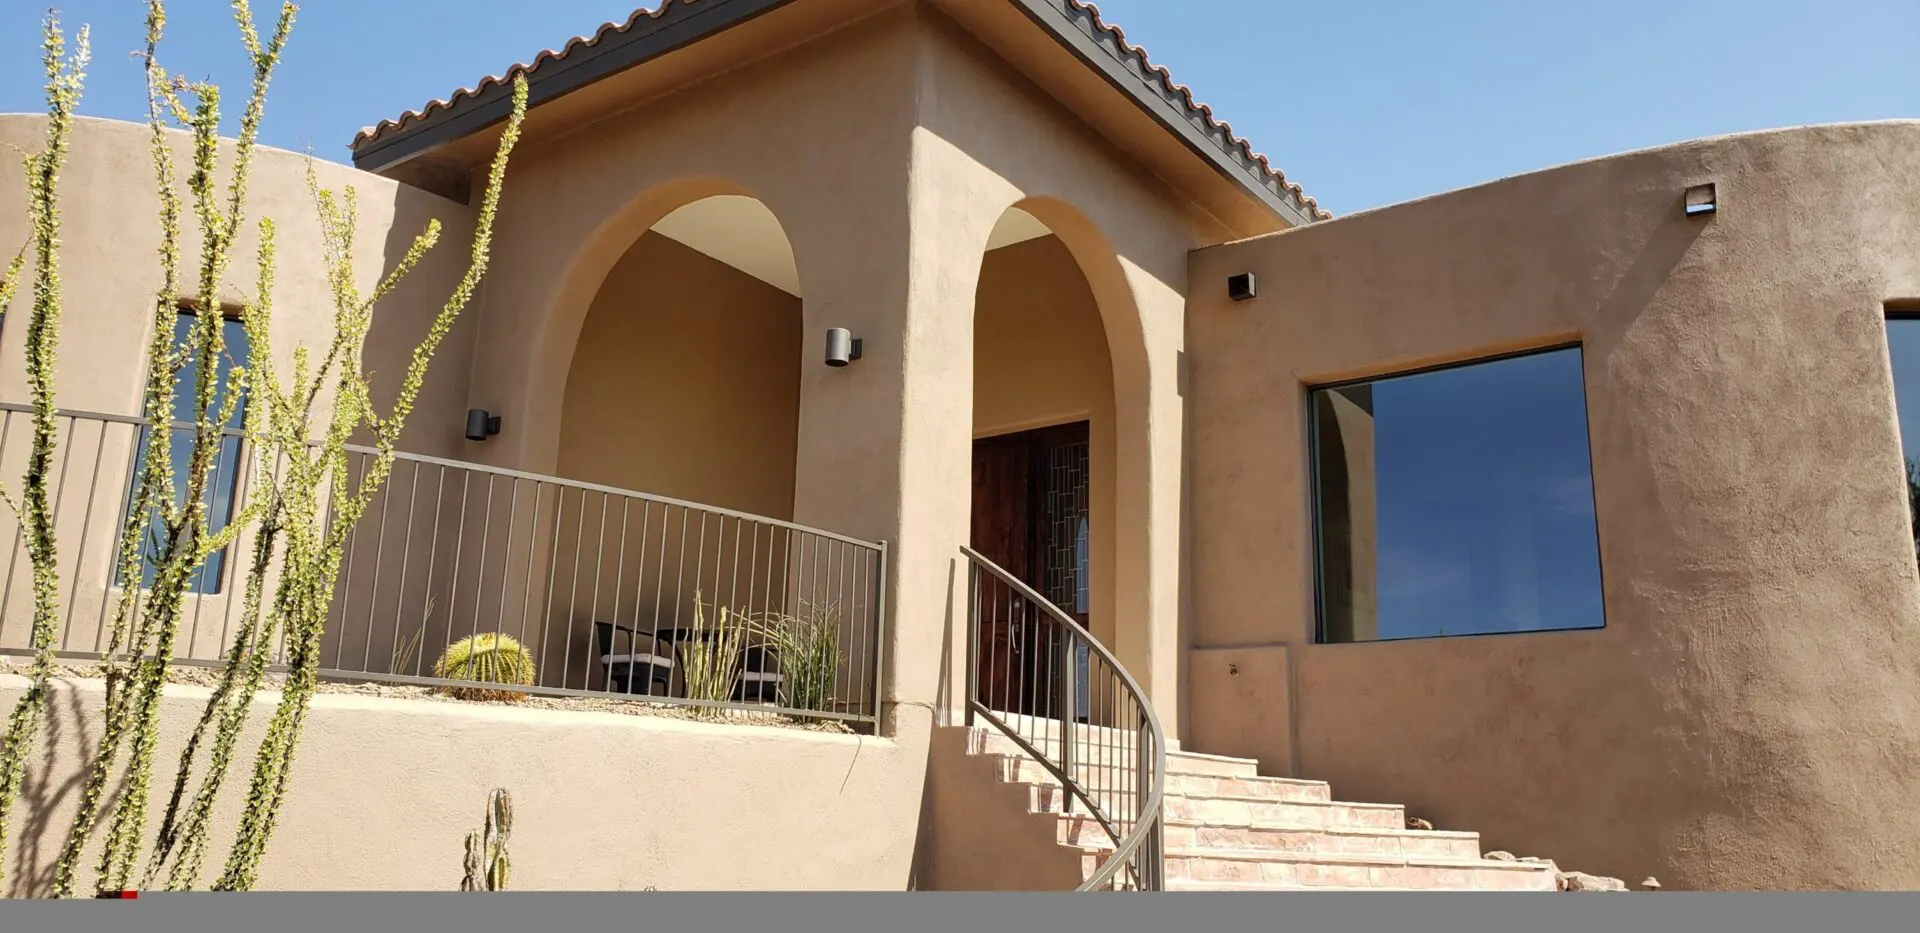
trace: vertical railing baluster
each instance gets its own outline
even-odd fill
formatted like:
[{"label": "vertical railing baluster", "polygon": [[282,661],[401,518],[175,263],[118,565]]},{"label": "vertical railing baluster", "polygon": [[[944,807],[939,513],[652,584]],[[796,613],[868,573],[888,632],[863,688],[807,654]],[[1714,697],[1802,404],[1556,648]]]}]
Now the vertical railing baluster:
[{"label": "vertical railing baluster", "polygon": [[587,503],[587,490],[583,488],[579,490],[579,505],[576,529],[576,540],[573,558],[570,565],[568,599],[561,645],[563,664],[559,684],[564,688],[570,681],[570,665],[572,654],[573,625],[576,617],[578,586],[581,574],[580,563],[583,548]]},{"label": "vertical railing baluster", "polygon": [[[527,630],[533,587],[533,573],[537,558],[536,545],[540,523],[540,507],[544,484],[536,480],[532,482],[532,501],[529,511],[529,530],[526,549],[526,557],[521,599],[519,639],[523,645],[530,645]],[[503,588],[507,576],[503,570]],[[544,662],[544,657],[539,657],[537,661]]]},{"label": "vertical railing baluster", "polygon": [[490,473],[487,476],[481,533],[478,543],[473,592],[474,608],[469,638],[477,639],[480,632],[480,622],[483,606],[482,590],[485,577],[491,532],[491,514],[493,510],[495,475]]},{"label": "vertical railing baluster", "polygon": [[[547,585],[547,592],[540,621],[541,629],[541,658],[548,656],[549,636],[553,627],[553,606],[557,585],[558,567],[557,562],[560,549],[560,536],[565,509],[566,487],[554,483],[555,493],[554,501],[555,515],[548,550],[550,555]],[[563,633],[563,658],[565,650]]]},{"label": "vertical railing baluster", "polygon": [[873,584],[874,592],[872,600],[874,624],[871,645],[872,657],[869,663],[873,680],[873,702],[870,713],[875,717],[876,732],[882,727],[882,716],[885,692],[886,661],[889,649],[886,639],[888,573],[890,546],[888,542],[881,541],[878,548]]},{"label": "vertical railing baluster", "polygon": [[[1074,751],[1075,740],[1074,719],[1073,673],[1069,663],[1063,686],[1064,701],[1061,705],[1060,722],[1061,737],[1060,752],[1062,770],[1069,775],[1074,775],[1076,758]],[[1062,632],[1062,640],[1069,641],[1075,636],[1070,632]],[[1071,656],[1072,650],[1066,653]]]},{"label": "vertical railing baluster", "polygon": [[[68,639],[72,632],[73,610],[78,601],[81,579],[86,576],[85,559],[87,544],[91,537],[93,506],[98,490],[100,469],[104,461],[104,444],[110,423],[102,421],[99,426],[99,439],[96,444],[92,475],[89,481],[89,492],[81,524],[82,531],[73,568],[68,606],[62,624],[66,634],[62,638],[63,649],[67,649]],[[4,632],[4,625],[0,625],[0,632]],[[0,611],[4,611],[4,606],[0,606]]]}]

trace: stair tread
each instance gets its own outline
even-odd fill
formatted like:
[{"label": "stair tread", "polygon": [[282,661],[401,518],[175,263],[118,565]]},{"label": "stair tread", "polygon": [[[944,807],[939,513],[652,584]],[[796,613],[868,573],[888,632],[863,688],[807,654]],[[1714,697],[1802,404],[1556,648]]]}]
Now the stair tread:
[{"label": "stair tread", "polygon": [[[1209,820],[1165,818],[1164,823],[1170,826],[1206,828],[1243,829],[1297,832],[1317,832],[1338,835],[1425,838],[1461,840],[1478,839],[1479,833],[1471,831],[1424,830],[1358,826],[1329,826],[1261,821]],[[1082,814],[1055,814],[1051,815],[1081,819],[1090,818]]]},{"label": "stair tread", "polygon": [[[1548,863],[1514,862],[1455,856],[1420,854],[1348,853],[1293,852],[1282,850],[1192,849],[1168,848],[1165,853],[1168,858],[1199,858],[1232,861],[1271,862],[1293,862],[1379,866],[1395,866],[1406,865],[1430,867],[1494,869],[1545,873],[1553,870]],[[1076,846],[1091,853],[1098,853],[1110,850],[1094,846]]]},{"label": "stair tread", "polygon": [[[1246,775],[1225,775],[1212,772],[1184,770],[1173,766],[1175,759],[1170,755],[1167,774],[1171,776],[1196,777],[1226,780],[1240,780],[1308,787],[1329,787],[1328,781],[1254,774]],[[1018,761],[1033,761],[1032,757],[1024,754],[990,751],[975,753],[979,757]],[[1134,765],[1130,762],[1118,762],[1093,764],[1082,761],[1075,764],[1077,768],[1103,767],[1108,768],[1125,768],[1130,770]]]},{"label": "stair tread", "polygon": [[1441,893],[1528,893],[1484,889],[1430,888],[1391,886],[1311,885],[1275,881],[1269,882],[1198,881],[1169,879],[1165,884],[1168,892],[1266,893],[1281,892],[1359,892],[1422,893],[1426,894]]},{"label": "stair tread", "polygon": [[1257,767],[1259,763],[1258,759],[1247,758],[1198,752],[1169,750],[1168,755],[1169,759],[1182,758],[1229,763],[1247,764]]},{"label": "stair tread", "polygon": [[1189,800],[1218,801],[1245,803],[1283,803],[1289,805],[1324,807],[1346,807],[1360,809],[1383,810],[1404,809],[1404,805],[1374,802],[1306,799],[1288,799],[1249,795],[1202,793],[1181,791],[1167,793],[1168,798],[1178,797]]}]

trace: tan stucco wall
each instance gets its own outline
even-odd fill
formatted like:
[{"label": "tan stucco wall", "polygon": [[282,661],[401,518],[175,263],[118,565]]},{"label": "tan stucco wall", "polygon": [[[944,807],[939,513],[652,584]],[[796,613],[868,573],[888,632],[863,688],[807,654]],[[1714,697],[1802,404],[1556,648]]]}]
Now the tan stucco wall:
[{"label": "tan stucco wall", "polygon": [[556,472],[563,477],[698,502],[781,519],[791,519],[801,340],[800,300],[656,233],[643,236],[611,271],[582,328],[564,395]]},{"label": "tan stucco wall", "polygon": [[1036,788],[1002,780],[1004,759],[969,754],[969,729],[948,726],[934,731],[928,777],[930,831],[923,850],[920,889],[944,891],[1071,891],[1085,880],[1078,855],[1059,843],[1060,821],[1055,815],[1034,812]]},{"label": "tan stucco wall", "polygon": [[[961,705],[958,547],[967,540],[975,358],[974,308],[982,302],[983,250],[995,223],[1015,204],[1047,223],[1077,267],[1105,339],[1111,435],[1093,442],[1112,451],[1110,510],[1112,604],[1111,643],[1158,703],[1170,733],[1179,729],[1181,423],[1180,372],[1187,251],[1222,228],[924,4],[875,4],[873,17],[761,62],[728,61],[720,76],[637,107],[606,108],[605,118],[524,142],[517,152],[494,246],[494,266],[460,343],[448,392],[415,417],[442,427],[419,450],[545,474],[563,469],[568,386],[596,297],[630,247],[668,211],[711,193],[753,194],[769,207],[791,238],[803,287],[791,512],[795,521],[890,544],[888,732],[909,761],[862,821],[905,832],[918,821],[931,727]],[[484,621],[496,589],[465,586],[492,559],[466,551],[434,580]],[[403,219],[446,204],[449,231],[470,228],[468,211],[390,185],[362,204],[393,198]],[[845,370],[819,364],[824,330],[847,326],[865,341],[865,358]],[[471,406],[503,416],[504,433],[481,444],[461,440],[462,410]],[[336,631],[329,656],[372,655],[375,668],[391,642]],[[908,865],[889,849],[865,884],[896,888],[909,883]],[[122,128],[124,178],[143,170],[139,127]],[[374,209],[361,241],[404,247]],[[424,593],[393,611],[403,621],[424,610]],[[282,287],[321,294],[311,281],[283,274]],[[106,239],[98,229],[69,235],[93,248]],[[1100,405],[1089,397],[1072,403],[1099,420]],[[130,289],[133,307],[144,308],[146,287]],[[137,352],[109,372],[135,372]],[[544,760],[575,760],[572,748]]]},{"label": "tan stucco wall", "polygon": [[[916,821],[897,818],[917,805],[924,758],[883,739],[595,712],[560,711],[324,694],[313,699],[287,800],[262,868],[259,890],[458,890],[465,834],[480,827],[488,792],[502,786],[513,796],[512,890],[898,890],[914,856]],[[83,743],[98,741],[101,684],[58,682],[52,701],[52,753],[34,757],[22,790],[20,830],[7,850],[8,895],[43,891],[72,814]],[[212,830],[206,879],[216,876],[244,800],[248,769],[277,694],[261,695]],[[169,787],[181,744],[204,705],[206,690],[172,686],[162,708],[156,782]],[[0,702],[11,708],[26,683],[21,677],[0,674]],[[150,825],[158,825],[166,794],[156,792]]]},{"label": "tan stucco wall", "polygon": [[[1573,165],[1194,254],[1189,322],[1194,644],[1214,648],[1285,643],[1290,664],[1241,666],[1270,685],[1252,690],[1195,661],[1188,689],[1198,708],[1229,691],[1281,706],[1291,665],[1296,773],[1331,780],[1345,798],[1401,801],[1442,827],[1480,830],[1487,844],[1633,880],[1652,873],[1670,888],[1912,888],[1920,884],[1912,826],[1920,816],[1920,592],[1906,508],[1883,317],[1886,300],[1920,295],[1920,123],[1896,123],[1793,130],[1715,139]],[[1314,646],[1303,385],[1577,338],[1583,343],[1607,624],[1601,631]],[[1195,750],[1288,757],[1265,711],[1239,735],[1219,729]],[[1722,207],[1710,220],[1681,216],[1684,188],[1716,181]],[[1242,306],[1227,301],[1224,278],[1248,270],[1258,275],[1264,297]]]},{"label": "tan stucco wall", "polygon": [[[937,17],[925,25],[924,98],[914,142],[913,204],[925,222],[914,229],[919,269],[910,308],[926,307],[919,336],[930,348],[963,344],[967,337],[955,312],[976,293],[980,271],[961,246],[984,242],[1006,207],[1018,205],[1047,225],[1072,254],[1093,295],[1104,328],[1114,388],[1113,649],[1153,698],[1171,735],[1179,730],[1178,665],[1180,621],[1178,542],[1180,471],[1179,357],[1184,315],[1184,254],[1197,243],[1202,222],[1188,206],[1117,159],[1113,150],[1072,123],[1073,118]],[[930,365],[910,375],[919,382],[907,407],[933,452],[957,448],[958,400],[948,387],[971,373]],[[915,498],[916,515],[952,538],[965,538],[967,514],[943,504],[965,502],[967,473],[945,467],[966,462],[947,452],[909,473],[926,479],[927,496]]]},{"label": "tan stucco wall", "polygon": [[[73,125],[72,150],[61,178],[63,311],[55,398],[62,409],[138,416],[153,302],[160,285],[158,198],[153,189],[148,129],[144,126],[82,117]],[[374,376],[376,406],[387,411],[412,351],[465,268],[474,218],[472,209],[335,163],[311,162],[318,184],[340,193],[350,185],[359,195],[356,272],[364,295],[435,217],[444,225],[440,243],[375,313],[363,364]],[[238,307],[256,290],[257,219],[270,216],[276,223],[277,264],[272,337],[278,371],[289,375],[296,345],[323,354],[332,333],[333,307],[324,273],[318,211],[307,184],[308,158],[298,154],[263,148],[256,151],[250,183],[247,221],[221,288],[222,301]],[[62,591],[71,595],[75,650],[92,650],[100,625],[100,599],[111,576],[112,538],[129,477],[131,428],[63,425],[63,445],[55,467],[65,478],[59,491]],[[476,320],[485,295],[476,298],[440,347],[400,445],[403,450],[440,456],[459,449]],[[217,656],[236,601],[222,594],[190,598],[180,650],[197,657]],[[29,570],[11,514],[0,515],[0,539],[16,549],[3,606],[0,645],[25,645]],[[31,288],[21,289],[0,340],[0,401],[26,403],[24,349]],[[19,160],[0,161],[0,247],[8,256],[28,238],[24,180]],[[0,145],[34,153],[44,147],[44,118],[31,115],[0,115]],[[0,455],[0,474],[13,489],[24,471],[28,432],[24,416],[14,416]],[[191,283],[197,273],[199,233],[191,214],[186,220],[182,278]],[[172,136],[177,174],[184,179],[191,157],[191,141],[177,132]],[[222,149],[221,192],[232,161],[231,144]],[[243,537],[232,553],[245,553],[251,539]]]},{"label": "tan stucco wall", "polygon": [[[1185,256],[1208,221],[935,14],[905,3],[807,44],[552,138],[528,141],[515,158],[520,186],[507,194],[486,317],[478,340],[471,405],[504,414],[504,433],[462,456],[544,473],[560,464],[561,401],[589,308],[607,275],[640,235],[675,207],[714,193],[753,194],[779,219],[793,245],[804,301],[793,513],[795,521],[890,544],[893,697],[903,708],[942,712],[957,707],[962,625],[954,611],[957,547],[966,541],[973,390],[973,312],[988,234],[1007,208],[1020,203],[1051,227],[1071,253],[1095,298],[1113,362],[1115,640],[1122,656],[1162,702],[1170,727],[1177,724],[1179,435],[1177,356],[1183,332]],[[845,326],[864,339],[864,358],[845,370],[819,364],[824,330]]]}]

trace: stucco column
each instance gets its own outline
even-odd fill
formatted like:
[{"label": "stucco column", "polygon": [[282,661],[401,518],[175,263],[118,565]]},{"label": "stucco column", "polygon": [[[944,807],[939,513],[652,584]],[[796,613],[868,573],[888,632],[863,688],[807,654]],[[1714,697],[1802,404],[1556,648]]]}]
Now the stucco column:
[{"label": "stucco column", "polygon": [[1144,373],[1127,379],[1122,357],[1116,353],[1117,481],[1120,491],[1115,565],[1116,653],[1147,693],[1169,738],[1180,734],[1181,672],[1184,665],[1180,599],[1183,434],[1184,410],[1181,380],[1185,309],[1184,282],[1169,282],[1150,274],[1123,256],[1119,262],[1139,318],[1145,348]]},{"label": "stucco column", "polygon": [[[964,581],[957,564],[970,509],[971,315],[980,254],[943,243],[937,208],[911,188],[905,159],[899,174],[855,182],[860,190],[843,192],[844,211],[800,223],[821,225],[818,237],[797,229],[793,238],[803,277],[805,324],[794,520],[888,543],[890,567],[885,673],[889,683],[882,712],[887,733],[907,733],[962,707],[965,627]],[[842,369],[823,364],[825,331],[846,327],[862,340],[862,358]]]}]

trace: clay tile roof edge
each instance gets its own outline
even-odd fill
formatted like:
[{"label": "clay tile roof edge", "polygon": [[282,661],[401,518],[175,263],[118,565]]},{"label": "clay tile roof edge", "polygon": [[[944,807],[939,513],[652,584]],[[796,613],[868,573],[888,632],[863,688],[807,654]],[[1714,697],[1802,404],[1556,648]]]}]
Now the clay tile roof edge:
[{"label": "clay tile roof edge", "polygon": [[[1144,48],[1130,43],[1119,26],[1106,21],[1095,4],[1086,0],[1051,0],[1068,17],[1080,14],[1095,33],[1110,39],[1117,50],[1132,61],[1132,67],[1145,79],[1156,84],[1168,97],[1175,98],[1206,133],[1231,154],[1238,155],[1271,191],[1288,199],[1311,220],[1325,220],[1332,216],[1249,142],[1235,134],[1230,124],[1216,118],[1210,106],[1197,100],[1190,88],[1175,81],[1168,69],[1153,62]],[[544,50],[527,63],[516,63],[497,76],[487,76],[470,88],[461,88],[444,99],[435,99],[419,108],[360,130],[350,146],[357,150],[482,95],[492,89],[510,85],[516,75],[527,74],[530,78],[544,66],[599,47],[609,36],[624,35],[646,21],[658,21],[696,6],[701,0],[664,0],[654,9],[638,9],[623,22],[606,22],[589,36],[576,36],[557,50]]]}]

